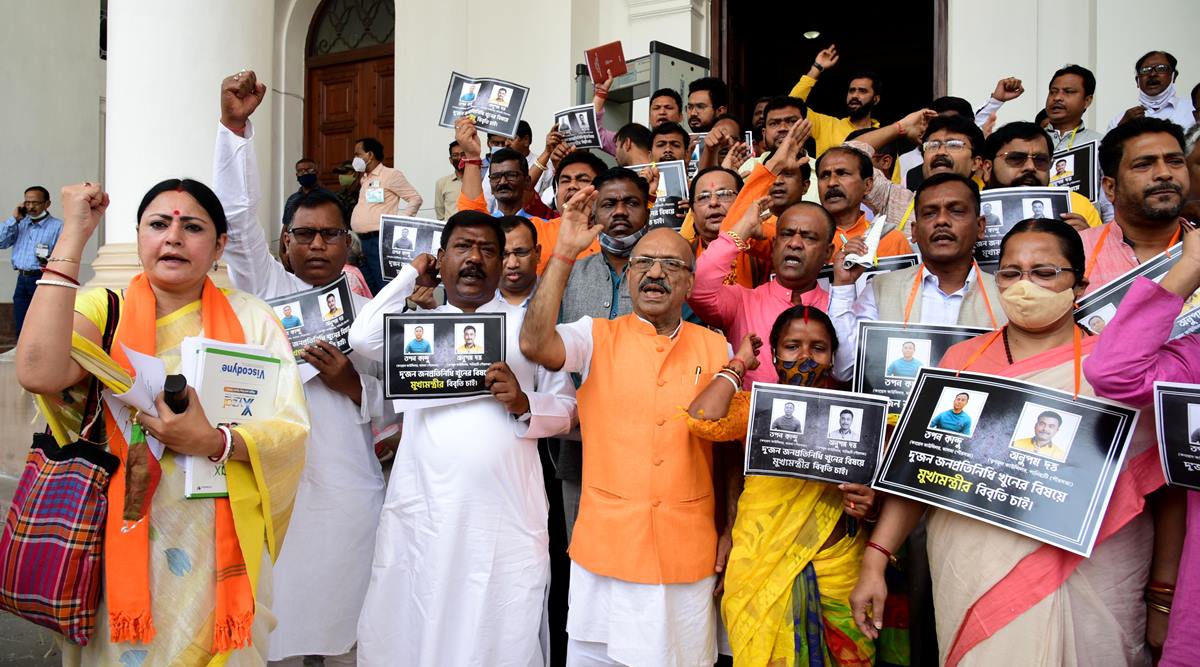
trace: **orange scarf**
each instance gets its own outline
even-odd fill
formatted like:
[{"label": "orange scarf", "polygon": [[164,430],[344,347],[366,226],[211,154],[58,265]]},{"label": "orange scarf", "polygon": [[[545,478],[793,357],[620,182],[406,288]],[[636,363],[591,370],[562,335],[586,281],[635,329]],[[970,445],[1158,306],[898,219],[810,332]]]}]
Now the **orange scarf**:
[{"label": "orange scarf", "polygon": [[[105,576],[111,641],[148,643],[154,639],[149,578],[149,512],[154,489],[160,474],[158,461],[147,452],[144,444],[129,445],[109,414],[106,421],[111,452],[120,458],[121,465],[111,479],[107,495],[109,505],[106,526]],[[212,653],[221,653],[249,646],[254,612],[254,596],[238,540],[228,498],[215,498],[216,604]],[[111,357],[132,375],[133,369],[121,345],[151,356],[156,355],[156,298],[145,274],[139,274],[130,281],[112,348]],[[231,343],[245,343],[244,332],[228,300],[210,279],[206,279],[201,296],[202,329],[207,337]],[[126,472],[132,480],[148,480],[139,521],[125,521]]]}]

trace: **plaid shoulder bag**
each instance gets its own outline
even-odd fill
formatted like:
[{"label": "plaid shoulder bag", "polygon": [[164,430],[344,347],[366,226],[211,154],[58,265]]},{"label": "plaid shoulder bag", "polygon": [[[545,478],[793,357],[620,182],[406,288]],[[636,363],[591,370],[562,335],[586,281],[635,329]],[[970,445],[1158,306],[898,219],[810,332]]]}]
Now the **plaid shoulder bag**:
[{"label": "plaid shoulder bag", "polygon": [[[73,643],[86,646],[94,628],[103,574],[102,557],[107,504],[106,489],[120,459],[105,450],[100,382],[93,376],[84,406],[81,431],[86,429],[78,441],[61,447],[49,433],[36,433],[0,538],[0,609],[60,633]],[[115,293],[108,290],[108,315],[102,335],[103,350],[110,350],[119,315],[119,302]]]}]

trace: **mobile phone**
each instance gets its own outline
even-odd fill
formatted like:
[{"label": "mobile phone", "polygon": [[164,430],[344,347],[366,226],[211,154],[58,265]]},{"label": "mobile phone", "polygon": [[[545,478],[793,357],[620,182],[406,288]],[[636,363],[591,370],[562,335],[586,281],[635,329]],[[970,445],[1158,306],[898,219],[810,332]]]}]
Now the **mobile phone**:
[{"label": "mobile phone", "polygon": [[19,206],[17,209],[17,217],[18,219],[22,218],[26,216],[27,212],[26,208],[23,206]]}]

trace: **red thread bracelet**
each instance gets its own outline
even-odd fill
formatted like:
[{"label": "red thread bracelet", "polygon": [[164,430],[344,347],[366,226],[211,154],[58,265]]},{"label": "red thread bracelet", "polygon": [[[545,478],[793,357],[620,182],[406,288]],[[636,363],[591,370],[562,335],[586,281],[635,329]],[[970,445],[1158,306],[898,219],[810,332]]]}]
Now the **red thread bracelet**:
[{"label": "red thread bracelet", "polygon": [[58,271],[48,268],[43,268],[40,270],[44,273],[48,273],[60,277],[65,280],[79,287],[81,284],[77,279]]},{"label": "red thread bracelet", "polygon": [[576,262],[576,260],[556,252],[552,253],[551,257],[565,263],[569,265],[574,265]]},{"label": "red thread bracelet", "polygon": [[872,541],[867,541],[866,546],[874,549],[885,555],[890,563],[894,565],[896,564],[896,558],[892,552],[884,547]]}]

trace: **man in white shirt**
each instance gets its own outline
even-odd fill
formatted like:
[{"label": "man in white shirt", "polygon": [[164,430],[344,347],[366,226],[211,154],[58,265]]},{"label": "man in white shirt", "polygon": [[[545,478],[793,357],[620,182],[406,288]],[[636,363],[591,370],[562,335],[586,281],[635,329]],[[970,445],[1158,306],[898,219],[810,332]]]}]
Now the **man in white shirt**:
[{"label": "man in white shirt", "polygon": [[[383,403],[382,366],[353,352],[348,356],[322,340],[302,351],[305,396],[314,419],[306,447],[306,460],[286,539],[273,570],[274,609],[277,619],[267,655],[272,665],[301,666],[305,655],[322,655],[326,665],[355,665],[356,622],[367,590],[378,517],[384,494],[384,478],[373,448],[372,422],[394,421],[394,412]],[[235,287],[267,300],[330,284],[342,275],[351,240],[338,198],[320,188],[299,197],[281,252],[289,256],[292,273],[270,255],[267,239],[257,219],[259,177],[249,117],[262,100],[253,71],[225,78],[221,91],[221,120],[215,144],[213,185],[229,220],[228,241],[223,258]],[[352,293],[357,309],[368,303],[366,298]]]},{"label": "man in white shirt", "polygon": [[1138,117],[1147,116],[1171,121],[1186,129],[1195,122],[1194,109],[1191,100],[1181,99],[1176,94],[1175,84],[1178,77],[1177,60],[1172,54],[1164,51],[1151,51],[1139,58],[1135,65],[1135,80],[1138,90],[1138,104],[1113,117],[1108,126],[1110,130],[1119,124]]}]

